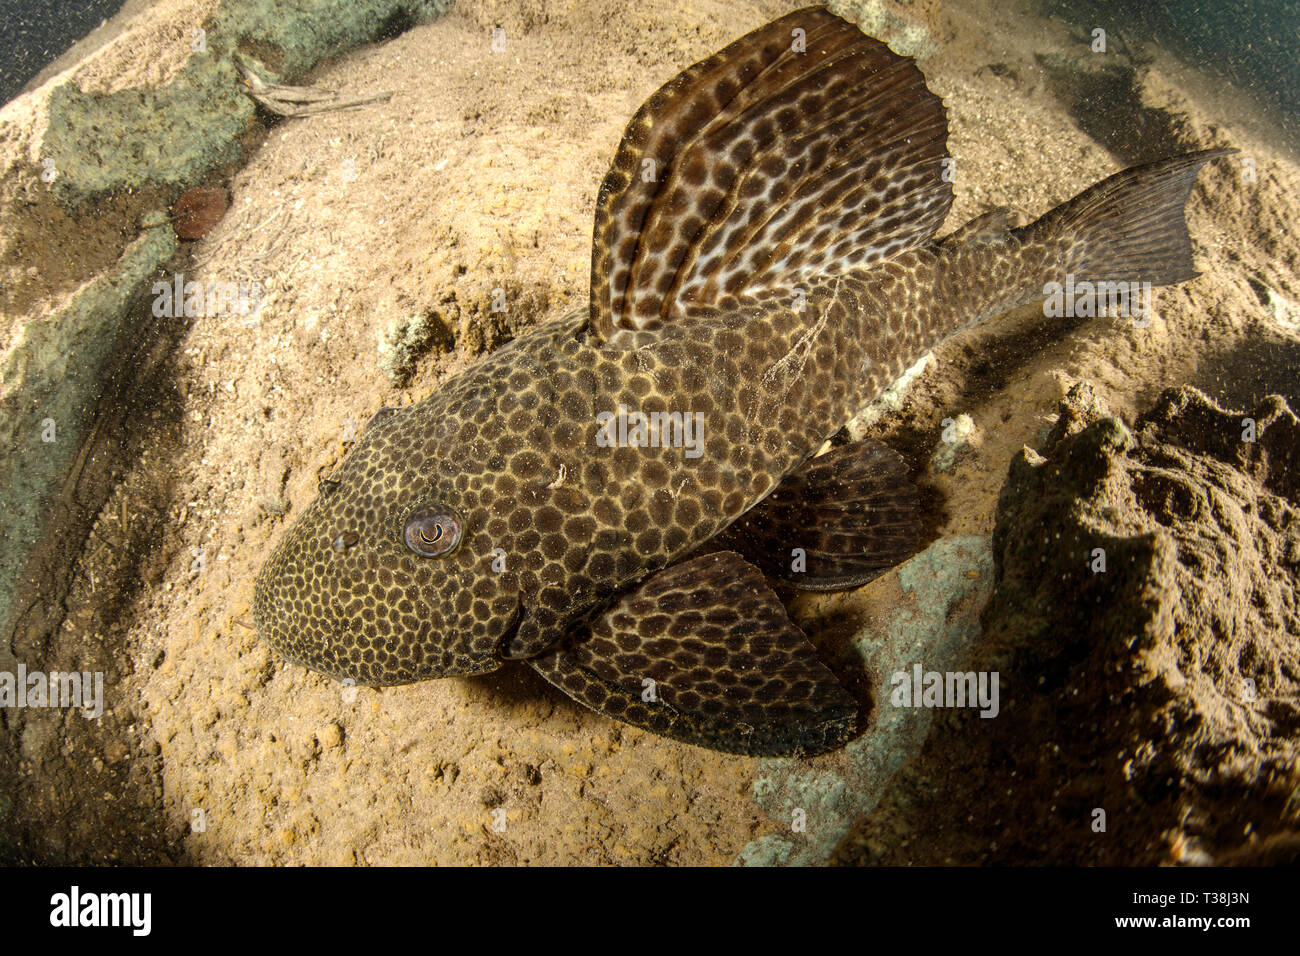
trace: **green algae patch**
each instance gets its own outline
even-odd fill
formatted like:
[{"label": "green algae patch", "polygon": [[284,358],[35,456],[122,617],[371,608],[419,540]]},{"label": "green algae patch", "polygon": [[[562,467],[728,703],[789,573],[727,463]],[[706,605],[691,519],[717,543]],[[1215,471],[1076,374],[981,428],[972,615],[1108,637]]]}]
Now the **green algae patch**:
[{"label": "green algae patch", "polygon": [[254,109],[233,66],[208,54],[196,55],[167,86],[152,90],[128,90],[101,96],[86,94],[69,82],[54,89],[50,99],[50,124],[42,145],[43,158],[52,159],[59,175],[51,187],[56,197],[69,205],[119,190],[139,190],[151,185],[178,188],[197,181],[218,166],[239,158],[239,139],[253,118]]},{"label": "green algae patch", "polygon": [[270,0],[239,0],[222,4],[216,15],[213,33],[266,58],[266,66],[276,71],[280,78],[292,78],[309,69],[326,56],[395,34],[418,24],[430,22],[449,10],[453,0],[318,0],[288,5]]},{"label": "green algae patch", "polygon": [[830,0],[826,5],[835,14],[858,25],[865,34],[885,40],[895,52],[923,59],[938,53],[940,48],[939,4],[932,2],[913,3],[908,0]]}]

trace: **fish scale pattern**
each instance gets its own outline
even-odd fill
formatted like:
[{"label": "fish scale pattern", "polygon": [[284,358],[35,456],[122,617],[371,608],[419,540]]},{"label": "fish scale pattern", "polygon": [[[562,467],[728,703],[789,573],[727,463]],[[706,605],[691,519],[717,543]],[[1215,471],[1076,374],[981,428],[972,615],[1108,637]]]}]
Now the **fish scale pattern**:
[{"label": "fish scale pattern", "polygon": [[[1226,150],[1205,150],[1118,173],[1024,228],[1008,230],[1003,212],[989,213],[943,240],[934,239],[952,200],[939,168],[945,155],[944,110],[912,63],[820,8],[810,7],[763,27],[667,83],[633,119],[597,198],[590,306],[519,337],[411,406],[379,414],[273,551],[255,583],[256,628],[281,656],[339,678],[379,685],[490,671],[519,658],[588,707],[665,735],[738,753],[814,753],[845,741],[854,727],[855,702],[784,613],[759,571],[785,576],[771,549],[804,548],[812,574],[785,579],[799,587],[849,587],[904,559],[915,541],[915,502],[902,491],[908,469],[893,453],[861,443],[809,464],[828,438],[934,345],[970,324],[1044,295],[1045,283],[1081,269],[1081,278],[1136,277],[1161,285],[1194,275],[1183,207],[1201,166]],[[408,543],[411,526],[437,548],[424,554]]]},{"label": "fish scale pattern", "polygon": [[[961,285],[939,277],[946,267],[988,273],[1004,250],[987,242],[972,254],[908,253],[881,269],[813,282],[802,310],[786,289],[690,310],[659,332],[640,331],[618,350],[593,344],[585,310],[539,328],[501,349],[415,406],[395,411],[366,432],[269,561],[254,599],[259,626],[283,656],[362,683],[391,684],[450,674],[478,673],[500,666],[498,651],[529,658],[557,642],[571,623],[649,573],[693,552],[763,499],[846,421],[944,334],[950,304],[901,291]],[[699,416],[700,455],[689,458],[684,447],[601,447],[597,415],[620,408]],[[422,507],[443,507],[463,517],[464,539],[455,552],[432,560],[412,553],[401,538],[406,518]],[[358,543],[336,550],[341,535]]]}]

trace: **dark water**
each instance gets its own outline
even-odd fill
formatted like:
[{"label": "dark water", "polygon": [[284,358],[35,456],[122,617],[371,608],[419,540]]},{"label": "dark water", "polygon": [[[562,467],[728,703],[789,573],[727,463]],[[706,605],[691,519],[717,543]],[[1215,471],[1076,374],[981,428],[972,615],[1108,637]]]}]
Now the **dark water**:
[{"label": "dark water", "polygon": [[125,0],[0,0],[0,102],[8,102],[22,90],[23,86],[51,62],[119,11]]},{"label": "dark water", "polygon": [[1281,119],[1293,129],[1300,125],[1300,0],[1174,0],[1165,3],[1148,0],[1041,0],[1047,13],[1077,23],[1081,18],[1132,45],[1154,41],[1206,73],[1223,78],[1278,108]]},{"label": "dark water", "polygon": [[[1084,18],[1132,43],[1152,39],[1182,56],[1187,61],[1257,93],[1277,106],[1293,125],[1300,125],[1300,0],[1174,0],[1165,3],[1148,0],[1041,0],[1042,7],[1051,14],[1069,19]],[[0,103],[10,100],[44,67],[122,8],[124,0],[0,0]]]}]

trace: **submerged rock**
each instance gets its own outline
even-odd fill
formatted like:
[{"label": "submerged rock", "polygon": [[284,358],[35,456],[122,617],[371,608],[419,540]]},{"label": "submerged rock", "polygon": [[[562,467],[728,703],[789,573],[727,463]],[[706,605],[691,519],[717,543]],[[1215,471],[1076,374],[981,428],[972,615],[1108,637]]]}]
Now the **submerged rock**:
[{"label": "submerged rock", "polygon": [[[898,857],[916,862],[1203,863],[1237,855],[1296,830],[1300,713],[1300,512],[1297,460],[1300,424],[1282,399],[1272,395],[1250,413],[1227,412],[1194,388],[1168,389],[1131,430],[1110,414],[1088,385],[1077,385],[1068,396],[1041,454],[1025,448],[1013,461],[999,501],[993,546],[997,574],[994,597],[984,616],[984,649],[977,667],[1001,673],[1001,719],[982,721],[965,712],[953,714],[954,735],[935,735],[910,784],[925,780],[949,806],[968,807],[971,817],[948,811],[953,827],[913,843]],[[841,856],[894,862],[878,834],[900,829],[898,820],[867,820],[841,848]],[[894,817],[913,816],[908,796],[895,800]]]}]

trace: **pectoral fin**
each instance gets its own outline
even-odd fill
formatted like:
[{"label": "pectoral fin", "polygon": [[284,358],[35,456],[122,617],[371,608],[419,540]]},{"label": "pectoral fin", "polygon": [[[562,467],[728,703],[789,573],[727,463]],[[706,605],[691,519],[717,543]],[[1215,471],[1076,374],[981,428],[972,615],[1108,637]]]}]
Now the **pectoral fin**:
[{"label": "pectoral fin", "polygon": [[815,652],[756,569],[735,553],[719,552],[694,558],[666,569],[643,582],[585,628],[572,633],[565,646],[526,662],[575,700],[600,713],[668,737],[720,751],[750,755],[798,755],[818,753],[842,745],[853,732],[858,705]]},{"label": "pectoral fin", "polygon": [[860,586],[913,555],[917,547],[920,533],[917,496],[905,461],[885,444],[865,440],[841,446],[811,460],[787,478],[768,497],[719,536],[707,542],[710,548],[730,548],[741,553],[769,576],[805,590],[826,591]]}]

